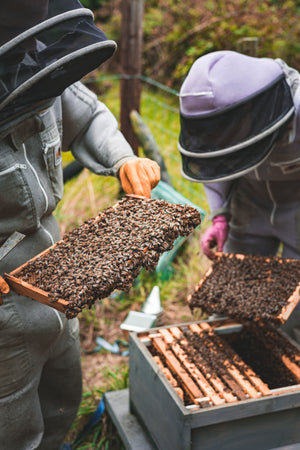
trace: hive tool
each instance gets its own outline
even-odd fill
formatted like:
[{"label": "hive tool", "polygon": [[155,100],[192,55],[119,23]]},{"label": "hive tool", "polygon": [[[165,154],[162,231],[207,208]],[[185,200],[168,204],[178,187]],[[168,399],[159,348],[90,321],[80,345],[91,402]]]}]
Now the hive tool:
[{"label": "hive tool", "polygon": [[[0,248],[0,261],[17,245],[20,241],[24,239],[25,235],[19,232],[15,231],[15,232],[11,234]],[[1,293],[0,294],[0,305],[3,303]],[[3,292],[6,293],[8,292]]]}]

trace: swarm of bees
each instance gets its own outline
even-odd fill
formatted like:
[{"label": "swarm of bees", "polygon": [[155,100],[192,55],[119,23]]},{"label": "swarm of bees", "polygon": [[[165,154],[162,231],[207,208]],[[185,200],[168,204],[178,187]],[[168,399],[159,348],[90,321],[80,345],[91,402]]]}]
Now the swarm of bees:
[{"label": "swarm of bees", "polygon": [[138,198],[131,196],[127,196],[113,207],[108,208],[95,218],[89,219],[80,226],[64,236],[55,246],[51,247],[48,252],[28,262],[18,275],[19,278],[49,293],[48,297],[51,302],[57,302],[60,298],[69,301],[65,312],[67,318],[74,318],[84,308],[90,308],[96,300],[107,297],[116,289],[125,291],[130,288],[143,267],[148,270],[153,270],[157,264],[161,253],[171,249],[175,240],[180,236],[188,236],[201,222],[201,214],[194,208],[187,205],[174,204],[161,200]]},{"label": "swarm of bees", "polygon": [[224,254],[213,262],[209,275],[203,278],[188,299],[190,309],[200,308],[209,315],[216,313],[243,320],[251,320],[260,319],[280,324],[279,320],[281,312],[298,287],[299,281],[300,260],[290,260],[274,257],[266,257],[258,255],[243,255],[242,259],[231,254]]}]

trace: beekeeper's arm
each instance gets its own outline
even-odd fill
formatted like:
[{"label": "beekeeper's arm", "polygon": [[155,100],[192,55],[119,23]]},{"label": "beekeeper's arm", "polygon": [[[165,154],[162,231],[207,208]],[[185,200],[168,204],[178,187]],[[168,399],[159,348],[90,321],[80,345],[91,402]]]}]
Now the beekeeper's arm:
[{"label": "beekeeper's arm", "polygon": [[150,197],[152,188],[156,186],[160,179],[160,169],[157,163],[147,158],[141,158],[137,157],[119,129],[117,121],[106,105],[99,101],[96,96],[81,83],[76,83],[64,91],[63,98],[63,117],[64,123],[63,150],[71,149],[74,156],[82,165],[98,175],[104,175],[119,176],[123,188],[126,193]]},{"label": "beekeeper's arm", "polygon": [[212,249],[216,247],[217,251],[222,251],[225,243],[228,236],[229,228],[230,211],[229,206],[231,194],[233,187],[234,181],[228,181],[224,182],[203,184],[210,210],[209,220],[210,218],[212,221],[212,225],[203,233],[201,240],[202,249],[205,255],[211,259],[215,259],[215,253]]}]

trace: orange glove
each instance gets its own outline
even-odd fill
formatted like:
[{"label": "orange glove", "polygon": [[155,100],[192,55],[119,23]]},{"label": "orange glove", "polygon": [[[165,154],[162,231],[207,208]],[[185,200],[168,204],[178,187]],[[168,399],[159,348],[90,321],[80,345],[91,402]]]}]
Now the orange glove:
[{"label": "orange glove", "polygon": [[3,302],[2,300],[2,296],[1,294],[7,294],[10,290],[9,286],[1,276],[0,275],[0,306]]},{"label": "orange glove", "polygon": [[158,164],[154,161],[150,159],[146,158],[137,158],[132,160],[131,160],[122,165],[119,171],[119,175],[122,187],[126,194],[133,194],[142,196],[150,198],[151,194],[151,190],[157,185],[160,180],[160,168]]}]

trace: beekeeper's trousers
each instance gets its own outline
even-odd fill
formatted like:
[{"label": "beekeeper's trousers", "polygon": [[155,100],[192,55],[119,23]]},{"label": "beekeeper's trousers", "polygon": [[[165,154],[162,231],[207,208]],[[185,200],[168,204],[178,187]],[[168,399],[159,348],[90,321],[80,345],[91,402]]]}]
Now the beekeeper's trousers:
[{"label": "beekeeper's trousers", "polygon": [[0,307],[0,355],[0,450],[58,450],[64,439],[76,415],[80,403],[82,386],[79,341],[78,319],[67,320],[64,315],[52,308],[30,299],[18,295],[11,291],[4,299],[4,303]]}]

